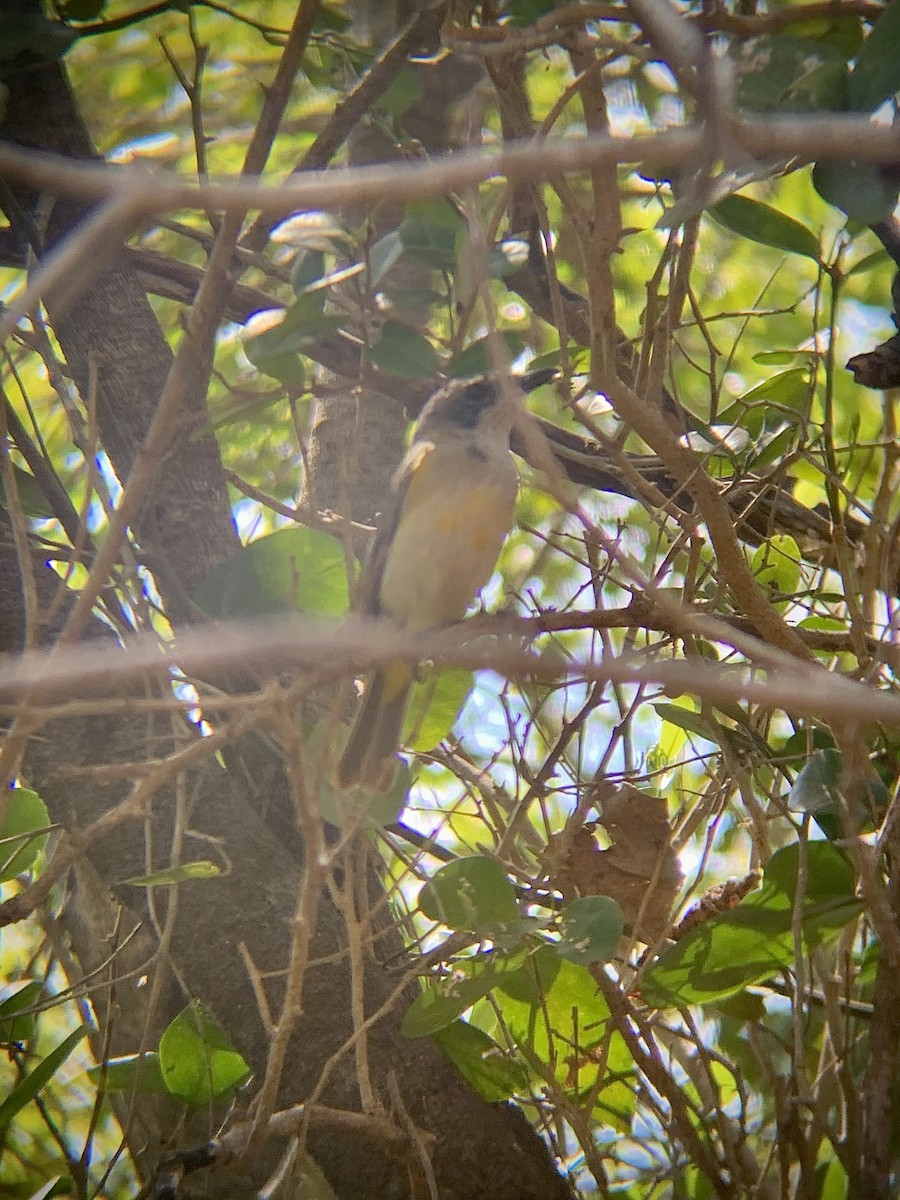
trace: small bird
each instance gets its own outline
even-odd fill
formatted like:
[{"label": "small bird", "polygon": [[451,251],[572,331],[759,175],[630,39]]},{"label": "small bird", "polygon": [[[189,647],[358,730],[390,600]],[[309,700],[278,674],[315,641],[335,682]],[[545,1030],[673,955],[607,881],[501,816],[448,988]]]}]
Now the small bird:
[{"label": "small bird", "polygon": [[[401,627],[418,631],[461,619],[493,571],[504,540],[512,527],[519,478],[509,445],[515,413],[495,380],[454,380],[437,392],[422,410],[411,446],[392,481],[392,499],[380,522],[364,574],[360,612],[390,619]],[[361,783],[376,789],[383,787],[400,742],[408,697],[416,676],[415,666],[397,661],[373,671],[337,770],[338,784],[345,789]],[[522,389],[529,392],[556,377],[556,370],[540,370],[516,380]]]}]

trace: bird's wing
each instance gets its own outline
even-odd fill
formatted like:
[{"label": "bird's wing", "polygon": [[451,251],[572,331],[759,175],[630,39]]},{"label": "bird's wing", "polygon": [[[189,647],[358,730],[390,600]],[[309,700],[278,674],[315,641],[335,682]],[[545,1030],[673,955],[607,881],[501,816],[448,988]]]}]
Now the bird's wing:
[{"label": "bird's wing", "polygon": [[385,567],[395,533],[402,517],[412,481],[417,471],[435,447],[431,441],[418,441],[413,444],[393,479],[391,498],[380,518],[376,534],[364,569],[359,608],[363,614],[376,616],[381,614],[381,587]]}]

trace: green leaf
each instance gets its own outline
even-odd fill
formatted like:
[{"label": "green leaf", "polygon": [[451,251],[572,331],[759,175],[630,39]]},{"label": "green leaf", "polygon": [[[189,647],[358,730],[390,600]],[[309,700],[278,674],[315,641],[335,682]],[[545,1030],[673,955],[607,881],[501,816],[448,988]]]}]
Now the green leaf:
[{"label": "green leaf", "polygon": [[526,1092],[529,1084],[529,1073],[525,1064],[505,1051],[484,1031],[464,1021],[458,1020],[432,1034],[433,1038],[466,1081],[487,1101],[494,1103],[508,1100],[513,1094]]},{"label": "green leaf", "polygon": [[701,737],[715,744],[719,744],[725,731],[722,726],[705,715],[672,703],[664,702],[657,702],[652,706],[661,719],[677,727]]},{"label": "green leaf", "polygon": [[[722,413],[721,420],[743,427],[753,438],[760,438],[766,430],[772,429],[793,418],[794,413],[802,414],[805,424],[805,415],[810,403],[810,371],[807,366],[790,368],[764,379],[742,395],[739,401]],[[759,400],[766,400],[767,404],[760,404]]]},{"label": "green leaf", "polygon": [[344,13],[329,5],[321,4],[316,9],[314,28],[317,32],[321,30],[326,30],[339,33],[345,32],[351,25],[351,19]]},{"label": "green leaf", "polygon": [[865,256],[852,267],[845,272],[845,278],[850,278],[884,266],[892,261],[886,250],[882,248],[871,253]]},{"label": "green leaf", "polygon": [[343,547],[338,540],[320,531],[298,527],[282,529],[254,541],[215,567],[201,582],[195,592],[194,600],[209,616],[217,618],[266,616],[293,610],[323,616],[339,616],[348,608],[349,596]]},{"label": "green leaf", "polygon": [[209,860],[197,860],[191,862],[163,869],[147,875],[134,877],[124,880],[124,884],[131,886],[151,887],[156,886],[177,884],[189,880],[203,880],[217,877],[222,875],[222,868]]},{"label": "green leaf", "polygon": [[824,161],[815,164],[812,174],[813,184],[820,196],[854,220],[867,225],[875,224],[887,220],[896,206],[898,191],[898,176],[894,167],[865,162],[845,161]]},{"label": "green leaf", "polygon": [[560,940],[556,945],[557,953],[569,961],[585,965],[611,959],[615,954],[624,930],[624,917],[619,904],[612,898],[600,895],[591,895],[578,898],[565,905],[559,915]]},{"label": "green leaf", "polygon": [[[807,844],[805,852],[807,866],[805,900],[811,900],[855,898],[855,873],[851,862],[844,852],[825,841],[812,841]],[[764,870],[764,889],[754,894],[761,898],[766,888],[771,887],[784,893],[793,905],[795,897],[801,850],[799,841],[779,850],[771,857]]]},{"label": "green leaf", "polygon": [[413,286],[393,286],[384,288],[383,297],[392,309],[399,311],[410,311],[417,312],[420,319],[436,304],[442,304],[446,303],[446,297],[433,289]]},{"label": "green leaf", "polygon": [[4,1132],[18,1112],[36,1097],[60,1068],[87,1032],[87,1026],[82,1026],[74,1031],[44,1057],[34,1070],[18,1083],[0,1105],[0,1133]]},{"label": "green leaf", "polygon": [[[792,810],[809,812],[828,838],[833,840],[843,837],[843,823],[841,813],[840,788],[844,765],[842,753],[835,748],[822,748],[812,753],[798,775],[789,794],[789,806]],[[887,790],[881,779],[874,775],[866,780],[865,799],[869,811],[865,815],[873,824],[886,807],[889,799]]]},{"label": "green leaf", "polygon": [[372,288],[377,287],[386,274],[393,268],[402,256],[404,248],[398,232],[394,229],[372,245],[368,253],[369,283]]},{"label": "green leaf", "polygon": [[813,351],[803,350],[770,350],[758,352],[752,355],[752,361],[761,364],[788,366],[803,366],[807,369],[814,364],[816,356]]},{"label": "green leaf", "polygon": [[453,206],[442,200],[413,204],[409,206],[409,214],[401,224],[398,231],[402,243],[407,253],[432,268],[449,271],[455,270],[459,262],[460,246],[465,230],[464,222]]},{"label": "green leaf", "polygon": [[789,805],[792,810],[806,811],[818,819],[821,814],[837,815],[839,802],[839,784],[843,766],[843,756],[837,749],[822,749],[814,752],[795,780],[789,796]]},{"label": "green leaf", "polygon": [[[20,506],[25,515],[40,519],[52,519],[55,515],[54,510],[33,475],[13,463],[11,464]],[[9,505],[6,498],[3,480],[0,478],[0,505],[8,509]]]},{"label": "green leaf", "polygon": [[410,66],[405,66],[395,74],[391,81],[378,97],[374,107],[380,112],[393,117],[400,117],[423,97],[424,91],[420,72]]},{"label": "green leaf", "polygon": [[833,1157],[828,1160],[818,1164],[815,1171],[814,1194],[818,1200],[845,1200],[848,1195],[852,1194],[849,1180],[845,1169],[838,1157]]},{"label": "green leaf", "polygon": [[404,1015],[401,1027],[402,1035],[411,1039],[433,1034],[455,1021],[495,985],[495,976],[484,971],[478,977],[447,980],[447,986],[437,985],[430,986],[418,995]]},{"label": "green leaf", "polygon": [[[304,274],[300,272],[290,274],[293,283],[299,296],[308,297],[318,297],[322,302],[324,308],[324,292],[329,288],[343,284],[349,280],[364,273],[366,268],[364,263],[356,262],[333,270],[314,278],[308,282],[304,282]],[[325,317],[320,320],[330,321],[332,318]]]},{"label": "green leaf", "polygon": [[324,274],[324,265],[325,257],[322,251],[313,250],[298,254],[291,268],[290,275],[291,285],[296,295],[300,296],[312,285],[321,279]]},{"label": "green leaf", "polygon": [[[768,978],[793,964],[795,951],[793,927],[794,905],[800,850],[798,842],[773,854],[765,870],[763,887],[729,911],[717,915],[666,949],[645,975],[641,993],[646,1002],[657,1007],[710,1002]],[[802,936],[807,951],[835,934],[858,915],[862,906],[855,894],[854,872],[847,858],[829,842],[819,841],[806,844],[807,884],[801,919]]]},{"label": "green leaf", "polygon": [[735,65],[738,104],[743,109],[759,113],[840,111],[847,107],[847,54],[827,39],[803,38],[786,34],[773,34],[748,39],[732,46],[730,53]]},{"label": "green leaf", "polygon": [[900,89],[900,0],[892,0],[880,16],[857,54],[855,66],[849,77],[848,87],[850,105],[855,111],[872,112]]},{"label": "green leaf", "polygon": [[28,788],[14,788],[6,792],[8,806],[5,820],[0,829],[0,883],[8,882],[30,869],[46,844],[48,835],[46,831],[52,823],[46,806],[38,794]]},{"label": "green leaf", "polygon": [[379,340],[370,348],[369,355],[371,363],[386,372],[402,378],[419,379],[431,379],[440,371],[440,358],[430,341],[422,334],[396,321],[389,320],[384,323]]},{"label": "green leaf", "polygon": [[517,920],[519,915],[516,893],[503,868],[496,860],[481,856],[471,856],[458,859],[439,869],[419,892],[419,907],[426,917],[456,930],[484,931]]},{"label": "green leaf", "polygon": [[818,240],[810,229],[793,218],[759,201],[740,195],[732,195],[712,206],[708,211],[717,222],[733,232],[754,242],[787,252],[808,257],[818,263],[820,257]]},{"label": "green leaf", "polygon": [[325,290],[306,290],[288,309],[271,309],[254,314],[244,327],[243,348],[247,358],[257,370],[293,388],[303,388],[305,379],[300,353],[324,337],[341,329],[343,317],[324,314]]},{"label": "green leaf", "polygon": [[760,545],[754,553],[751,560],[751,570],[761,585],[772,589],[783,596],[790,596],[795,592],[801,581],[801,565],[802,557],[796,541],[790,535],[772,534],[768,540]]},{"label": "green leaf", "polygon": [[320,815],[331,824],[342,829],[357,827],[368,829],[381,829],[397,821],[408,802],[413,773],[407,765],[401,763],[388,790],[361,795],[343,790],[335,790],[325,778],[319,784],[318,801]]},{"label": "green leaf", "polygon": [[763,997],[758,992],[742,991],[720,999],[714,1002],[715,1010],[728,1018],[736,1021],[743,1025],[764,1019],[767,1011]]},{"label": "green leaf", "polygon": [[608,1039],[605,1081],[596,1111],[598,1118],[620,1129],[627,1128],[634,1109],[633,1088],[625,1081],[634,1073],[633,1059],[619,1032],[608,1032],[609,1009],[587,967],[561,958],[552,945],[545,945],[532,954],[519,970],[505,977],[493,994],[504,1021],[526,1061],[582,1096],[597,1085],[599,1068],[587,1051]]},{"label": "green leaf", "polygon": [[521,954],[507,955],[494,950],[459,963],[450,976],[430,984],[417,996],[404,1015],[400,1032],[409,1039],[432,1034],[452,1023],[501,982],[503,978],[520,969],[522,962]]},{"label": "green leaf", "polygon": [[71,1180],[66,1180],[63,1186],[61,1186],[57,1192],[57,1185],[62,1183],[62,1176],[58,1175],[52,1177],[28,1197],[28,1200],[48,1200],[49,1197],[56,1194],[66,1194],[71,1184]]},{"label": "green leaf", "polygon": [[[812,752],[818,749],[834,749],[834,741],[832,736],[825,730],[818,726],[805,726],[796,730],[791,736],[787,738],[779,749],[778,758],[783,761],[805,762]],[[844,628],[843,621],[840,628]]]},{"label": "green leaf", "polygon": [[35,1021],[35,1014],[31,1012],[23,1014],[23,1010],[30,1009],[37,1005],[43,993],[43,984],[39,981],[31,980],[20,984],[10,985],[1,989],[5,996],[0,1005],[0,1045],[29,1042],[34,1037]]},{"label": "green leaf", "polygon": [[414,751],[427,752],[440,743],[453,727],[472,690],[474,678],[473,672],[459,668],[445,668],[440,670],[429,672],[425,678],[418,681],[413,690],[404,725],[403,745]]},{"label": "green leaf", "polygon": [[102,1079],[106,1092],[126,1092],[138,1094],[168,1094],[169,1090],[166,1086],[161,1067],[159,1054],[155,1052],[148,1052],[142,1055],[131,1055],[114,1058],[107,1061],[105,1068],[101,1065],[91,1065],[86,1072],[95,1085],[99,1085]]},{"label": "green leaf", "polygon": [[[490,342],[494,340],[486,337],[474,342],[452,358],[443,370],[449,378],[471,378],[492,372],[495,368]],[[520,354],[524,344],[521,338],[516,333],[506,332],[499,334],[510,360],[514,359]]]},{"label": "green leaf", "polygon": [[159,1065],[167,1090],[188,1105],[201,1106],[223,1095],[246,1080],[251,1068],[233,1046],[224,1030],[211,1013],[200,1001],[194,1000],[173,1020],[161,1036],[159,1046]]},{"label": "green leaf", "polygon": [[792,426],[786,426],[778,433],[761,441],[759,452],[751,455],[746,465],[756,470],[773,462],[781,462],[792,448],[797,439],[797,429]]},{"label": "green leaf", "polygon": [[528,259],[529,250],[528,243],[520,239],[511,238],[495,244],[490,250],[488,266],[490,277],[495,278],[503,278],[515,272],[525,265]]}]

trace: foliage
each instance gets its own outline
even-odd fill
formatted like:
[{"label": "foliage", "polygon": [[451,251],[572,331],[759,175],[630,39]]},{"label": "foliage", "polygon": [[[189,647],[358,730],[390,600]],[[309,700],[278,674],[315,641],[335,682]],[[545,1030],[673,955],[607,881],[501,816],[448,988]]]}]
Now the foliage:
[{"label": "foliage", "polygon": [[[540,132],[554,143],[585,131],[662,137],[672,125],[705,129],[710,159],[549,171],[538,144],[528,173],[435,191],[410,169],[405,196],[248,217],[208,344],[212,366],[203,410],[181,409],[158,460],[207,441],[226,471],[234,525],[208,553],[206,495],[184,523],[197,548],[184,569],[159,475],[127,517],[128,535],[92,594],[101,637],[168,655],[140,659],[146,693],[116,679],[18,688],[9,715],[0,873],[11,935],[3,944],[0,1191],[28,1197],[53,1177],[57,1194],[125,1196],[148,1171],[131,1124],[140,1100],[166,1103],[162,1141],[199,1112],[214,1130],[229,1103],[273,1108],[305,970],[329,954],[309,947],[326,898],[340,915],[352,1031],[340,1048],[407,1136],[387,1079],[367,1075],[370,940],[377,963],[385,904],[372,900],[364,850],[377,847],[393,924],[417,999],[387,971],[395,1044],[431,1038],[480,1097],[520,1104],[582,1195],[775,1197],[889,1196],[896,1185],[896,1000],[888,984],[898,956],[896,595],[899,582],[896,413],[891,394],[859,387],[841,363],[890,333],[892,259],[878,243],[897,203],[897,167],[854,158],[757,162],[729,132],[710,47],[716,41],[741,116],[796,120],[892,108],[900,85],[900,0],[888,4],[681,6],[676,20],[703,59],[688,63],[642,11],[512,0],[445,19],[443,48],[483,62],[482,85],[455,84],[473,147]],[[359,493],[389,447],[365,441],[366,406],[415,411],[440,379],[550,365],[559,379],[527,397],[541,424],[522,435],[518,520],[482,600],[501,614],[412,647],[424,659],[404,732],[409,761],[381,795],[340,796],[332,775],[353,677],[385,654],[336,624],[357,592],[357,539],[383,501]],[[212,180],[237,176],[297,11],[293,3],[173,4],[160,11],[110,3],[61,3],[8,20],[0,36],[0,69],[63,61],[93,139],[105,158]],[[51,641],[116,531],[110,514],[141,480],[118,460],[117,430],[71,363],[51,295],[5,342],[1,515],[26,569],[21,606],[28,648]],[[381,67],[350,3],[319,6],[264,177],[280,182],[341,122],[345,93],[381,70],[382,87],[351,127],[401,174],[435,152],[410,131],[429,102],[423,61]],[[215,910],[241,866],[242,829],[231,844],[202,825],[198,763],[216,776],[206,800],[253,779],[255,817],[289,847],[298,827],[308,849],[282,922],[292,941],[276,966],[244,944],[229,962],[259,1011],[233,1013],[183,983],[187,960],[219,955]],[[212,192],[172,213],[161,200],[127,246],[170,349],[199,336],[185,303],[217,265],[214,244],[229,222]],[[173,1010],[147,959],[127,960],[120,930],[104,961],[81,961],[70,868],[85,850],[118,904],[135,904],[187,993]],[[45,765],[64,721],[138,714],[147,731],[109,757]],[[13,245],[31,220],[4,184],[3,298],[14,306],[27,282]],[[58,779],[128,786],[91,825]],[[103,861],[104,837],[142,824],[145,862]],[[115,1008],[136,977],[149,1003],[132,1025]],[[192,903],[210,913],[196,942],[172,931]],[[350,126],[318,166],[340,179]],[[283,884],[259,861],[252,882],[266,899]],[[313,1042],[302,1050],[326,1079],[332,1051]],[[332,441],[318,422],[350,397]],[[32,583],[49,560],[54,600]],[[94,1062],[76,1060],[87,1032]]]}]

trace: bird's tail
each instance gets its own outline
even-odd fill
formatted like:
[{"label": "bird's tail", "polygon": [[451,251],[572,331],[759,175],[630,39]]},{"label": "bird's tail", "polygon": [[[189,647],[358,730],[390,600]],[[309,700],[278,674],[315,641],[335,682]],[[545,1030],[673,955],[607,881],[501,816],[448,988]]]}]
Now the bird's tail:
[{"label": "bird's tail", "polygon": [[377,790],[384,786],[385,774],[400,744],[408,697],[415,677],[415,669],[406,664],[396,663],[375,672],[370,679],[347,743],[338,765],[337,778],[341,789],[363,784]]}]

